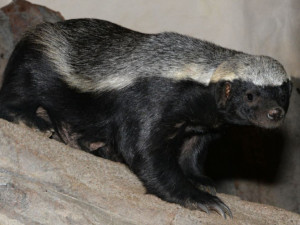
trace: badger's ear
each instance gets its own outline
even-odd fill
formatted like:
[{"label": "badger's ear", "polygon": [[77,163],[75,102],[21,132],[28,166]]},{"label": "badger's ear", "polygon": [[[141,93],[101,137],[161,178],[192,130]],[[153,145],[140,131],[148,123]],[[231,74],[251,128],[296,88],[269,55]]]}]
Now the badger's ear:
[{"label": "badger's ear", "polygon": [[222,81],[224,82],[219,82],[217,85],[216,92],[217,102],[218,106],[223,107],[225,107],[227,100],[230,98],[231,94],[231,90],[232,86],[231,82],[227,81]]}]

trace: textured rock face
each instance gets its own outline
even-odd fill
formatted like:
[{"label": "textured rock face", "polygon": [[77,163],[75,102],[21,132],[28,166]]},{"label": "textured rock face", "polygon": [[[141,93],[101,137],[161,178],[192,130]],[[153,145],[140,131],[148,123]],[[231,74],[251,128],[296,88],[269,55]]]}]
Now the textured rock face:
[{"label": "textured rock face", "polygon": [[[23,0],[15,0],[10,4],[0,9],[0,74],[2,75],[6,64],[14,46],[20,38],[25,31],[34,26],[40,23],[45,22],[53,22],[60,21],[64,19],[60,13],[51,10],[43,6],[35,5]],[[1,85],[2,77],[0,75],[0,87]]]},{"label": "textured rock face", "polygon": [[231,208],[234,216],[233,220],[225,220],[216,213],[206,214],[200,211],[194,211],[183,208],[175,204],[167,203],[152,195],[147,195],[140,182],[124,165],[105,160],[75,149],[70,148],[54,140],[50,140],[39,132],[35,132],[27,127],[23,127],[0,120],[0,224],[6,225],[17,224],[151,224],[155,225],[172,224],[275,224],[300,224],[300,216],[290,212],[270,206],[242,201],[237,197],[225,195],[219,195]]}]

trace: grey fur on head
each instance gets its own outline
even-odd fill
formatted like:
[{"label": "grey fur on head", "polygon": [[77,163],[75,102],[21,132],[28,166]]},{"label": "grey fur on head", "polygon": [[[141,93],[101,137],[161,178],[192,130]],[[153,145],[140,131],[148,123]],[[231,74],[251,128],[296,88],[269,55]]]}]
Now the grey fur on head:
[{"label": "grey fur on head", "polygon": [[250,55],[242,53],[235,56],[227,60],[219,66],[214,73],[212,77],[210,82],[217,82],[221,80],[226,80],[231,81],[236,79],[252,83],[258,86],[278,86],[282,85],[286,81],[290,79],[283,67],[279,62],[272,58],[267,56],[258,56]]},{"label": "grey fur on head", "polygon": [[263,86],[267,85],[276,86],[289,79],[281,65],[274,59],[264,56],[254,56],[221,47],[211,43],[183,35],[167,32],[155,34],[142,34],[104,21],[92,20],[86,20],[78,21],[73,27],[68,27],[63,23],[50,24],[50,23],[40,25],[27,35],[29,39],[39,45],[40,50],[47,56],[52,63],[54,68],[68,84],[82,92],[99,92],[107,90],[118,90],[133,84],[138,77],[157,76],[178,80],[191,79],[205,85],[222,80],[231,81],[235,79],[252,82],[256,85]]}]

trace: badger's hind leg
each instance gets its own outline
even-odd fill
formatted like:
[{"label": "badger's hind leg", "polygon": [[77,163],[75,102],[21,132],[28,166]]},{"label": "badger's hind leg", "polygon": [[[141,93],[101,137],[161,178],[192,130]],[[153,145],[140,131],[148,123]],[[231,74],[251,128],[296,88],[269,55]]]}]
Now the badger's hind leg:
[{"label": "badger's hind leg", "polygon": [[[7,69],[4,79],[3,85],[0,91],[0,117],[11,122],[18,123],[22,122],[23,123],[30,127],[35,127],[43,131],[47,130],[51,128],[51,124],[47,121],[37,115],[37,111],[40,104],[38,101],[38,97],[34,86],[31,81],[33,75],[24,70],[24,73],[19,72],[18,67],[14,68],[13,69],[11,65],[6,68]],[[17,71],[10,71],[14,69]]]},{"label": "badger's hind leg", "polygon": [[43,131],[50,129],[51,125],[49,122],[37,116],[37,110],[40,105],[38,98],[39,94],[33,82],[34,78],[34,74],[22,64],[25,61],[20,52],[20,55],[16,55],[16,52],[14,52],[8,64],[4,74],[4,78],[2,87],[0,91],[0,117],[14,123],[24,123],[30,127],[35,127]]},{"label": "badger's hind leg", "polygon": [[101,141],[97,139],[92,140],[94,139],[87,138],[84,136],[82,136],[82,137],[78,139],[78,145],[81,147],[79,148],[94,155],[99,157],[114,161],[119,162],[123,162],[123,159],[121,155],[117,153],[113,150],[113,146],[105,141],[103,140]]},{"label": "badger's hind leg", "polygon": [[49,138],[59,141],[71,147],[76,148],[81,148],[78,144],[78,140],[80,137],[80,135],[73,131],[71,126],[67,123],[62,121],[58,121],[51,119],[51,118],[47,110],[46,111],[43,107],[39,107],[36,111],[36,115],[40,118],[47,122],[47,123],[51,125],[50,129],[44,132],[49,133]]},{"label": "badger's hind leg", "polygon": [[22,97],[21,99],[16,99],[8,101],[3,98],[2,97],[1,92],[0,94],[0,118],[1,118],[14,123],[23,123],[30,127],[34,127],[39,129],[42,131],[51,130],[52,127],[50,122],[45,120],[37,115],[37,113],[38,105],[32,102],[28,101],[22,101]]},{"label": "badger's hind leg", "polygon": [[55,130],[53,122],[52,122],[50,117],[48,113],[43,107],[39,106],[36,111],[36,116],[42,120],[46,121],[46,122],[49,126],[47,127],[49,128],[42,131],[46,134],[47,137],[60,141],[61,141],[60,137],[58,136],[56,131]]}]

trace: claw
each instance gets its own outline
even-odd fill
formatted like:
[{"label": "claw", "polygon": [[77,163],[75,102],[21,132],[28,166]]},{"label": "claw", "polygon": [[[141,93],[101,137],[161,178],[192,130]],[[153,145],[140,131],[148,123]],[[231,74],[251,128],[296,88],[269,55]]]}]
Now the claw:
[{"label": "claw", "polygon": [[233,218],[230,208],[217,197],[216,197],[212,200],[214,200],[214,203],[211,203],[211,207],[208,207],[213,210],[214,210],[224,218],[226,219],[226,213],[231,219]]},{"label": "claw", "polygon": [[202,204],[198,204],[198,206],[200,209],[208,214],[210,214],[210,212],[208,208],[204,205]]},{"label": "claw", "polygon": [[219,199],[218,206],[221,207],[222,211],[225,212],[225,217],[224,217],[226,220],[226,214],[232,219],[233,218],[232,213],[229,207],[220,200]]},{"label": "claw", "polygon": [[226,213],[227,214],[228,214],[231,219],[233,218],[232,213],[230,209],[227,205],[222,202],[222,203],[219,204],[224,208],[224,209]]},{"label": "claw", "polygon": [[215,205],[210,209],[213,209],[214,210],[224,218],[226,219],[226,215],[220,206],[216,205]]},{"label": "claw", "polygon": [[195,201],[196,200],[191,200],[185,201],[185,207],[192,209],[199,209],[207,213],[208,214],[210,214],[211,209],[212,210],[216,212],[220,215],[225,219],[227,219],[227,216],[231,218],[232,219],[233,217],[231,211],[227,205],[223,203],[221,199],[220,200],[217,196],[213,196],[205,192],[198,192],[203,194],[202,195],[201,198]]},{"label": "claw", "polygon": [[233,218],[232,213],[229,207],[219,199],[218,206],[219,204],[222,208],[224,212],[225,211],[226,214],[232,219]]}]

